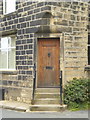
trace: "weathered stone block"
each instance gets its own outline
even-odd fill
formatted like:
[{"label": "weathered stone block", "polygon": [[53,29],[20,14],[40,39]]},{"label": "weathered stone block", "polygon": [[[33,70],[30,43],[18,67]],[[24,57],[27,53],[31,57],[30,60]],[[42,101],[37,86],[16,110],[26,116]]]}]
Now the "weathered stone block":
[{"label": "weathered stone block", "polygon": [[64,27],[58,26],[58,30],[61,32],[72,32],[72,27]]},{"label": "weathered stone block", "polygon": [[62,25],[67,26],[68,25],[68,21],[66,20],[61,20],[63,21],[58,21],[57,23],[58,25]]},{"label": "weathered stone block", "polygon": [[72,26],[74,26],[75,22],[73,21],[69,21],[69,25]]},{"label": "weathered stone block", "polygon": [[73,15],[71,15],[71,20],[75,20],[77,18]]}]

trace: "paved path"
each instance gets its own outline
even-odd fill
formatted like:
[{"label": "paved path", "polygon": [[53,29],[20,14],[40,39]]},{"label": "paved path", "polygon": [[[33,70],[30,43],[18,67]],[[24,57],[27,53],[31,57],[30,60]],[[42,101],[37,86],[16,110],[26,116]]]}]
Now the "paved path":
[{"label": "paved path", "polygon": [[26,112],[24,111],[29,110],[30,106],[30,105],[25,103],[14,101],[7,101],[3,100],[5,101],[0,101],[0,108],[8,109],[15,110],[23,111]]},{"label": "paved path", "polygon": [[68,111],[62,112],[51,112],[47,113],[43,112],[21,112],[10,110],[3,109],[1,110],[0,108],[0,117],[7,118],[88,118],[88,111],[80,111],[72,112]]}]

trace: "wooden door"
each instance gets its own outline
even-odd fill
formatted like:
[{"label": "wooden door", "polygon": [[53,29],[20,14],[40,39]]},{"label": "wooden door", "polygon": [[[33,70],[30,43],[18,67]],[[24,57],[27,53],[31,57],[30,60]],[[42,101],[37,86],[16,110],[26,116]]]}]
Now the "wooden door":
[{"label": "wooden door", "polygon": [[37,86],[40,87],[58,87],[60,83],[59,82],[59,70],[60,72],[59,68],[60,68],[59,64],[60,50],[59,52],[60,47],[60,43],[59,41],[61,40],[57,39],[51,39],[53,38],[47,39],[47,38],[45,39],[39,39],[38,42],[38,71],[37,75],[38,77],[37,82]]}]

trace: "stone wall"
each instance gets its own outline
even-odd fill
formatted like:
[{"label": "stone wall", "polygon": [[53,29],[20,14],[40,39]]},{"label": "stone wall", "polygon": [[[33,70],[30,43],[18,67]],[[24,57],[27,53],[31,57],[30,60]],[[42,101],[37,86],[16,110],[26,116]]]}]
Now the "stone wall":
[{"label": "stone wall", "polygon": [[[0,82],[2,87],[2,84],[5,89],[5,99],[12,100],[16,100],[26,102],[30,102],[32,97],[32,93],[33,79],[34,76],[33,75],[34,56],[34,50],[35,50],[34,46],[35,46],[34,44],[36,40],[34,33],[38,31],[40,24],[45,24],[45,23],[47,19],[43,20],[42,19],[47,10],[50,10],[50,7],[44,2],[37,3],[33,2],[24,2],[20,3],[17,3],[17,9],[15,12],[5,15],[2,14],[0,20],[1,18],[1,24],[0,22],[1,30],[0,35],[1,33],[3,37],[6,36],[10,36],[8,35],[15,34],[16,36],[16,71],[9,71],[11,72],[5,71],[1,71],[1,78]],[[48,24],[47,22],[46,24]]]},{"label": "stone wall", "polygon": [[[88,36],[89,34],[88,39],[89,40],[90,39],[89,35],[90,37],[90,3],[89,1],[88,10],[88,17],[89,15],[88,24]],[[87,74],[89,79],[90,79],[90,65],[88,66],[89,68],[89,70],[87,70]]]},{"label": "stone wall", "polygon": [[16,40],[16,71],[6,72],[2,72],[2,82],[0,82],[3,86],[5,89],[5,99],[10,100],[15,100],[25,102],[30,102],[32,98],[32,90],[34,73],[33,69],[34,63],[37,63],[37,39],[45,37],[45,38],[50,37],[59,37],[60,39],[60,68],[63,72],[63,84],[64,84],[69,80],[73,79],[74,77],[78,78],[82,77],[86,77],[86,76],[84,69],[86,64],[87,66],[87,47],[88,33],[87,29],[88,21],[88,6],[87,2],[37,2],[39,3],[33,2],[23,2],[21,3],[17,3],[17,9],[15,12],[5,15],[1,15],[1,18],[0,18],[2,22],[0,23],[2,36],[7,36],[13,34],[15,34],[17,39]]},{"label": "stone wall", "polygon": [[0,15],[2,15],[3,9],[2,5],[2,1],[0,1]]},{"label": "stone wall", "polygon": [[64,82],[69,81],[67,80],[71,80],[75,77],[78,78],[83,77],[87,77],[85,71],[84,72],[85,67],[87,64],[87,49],[88,35],[88,31],[87,27],[88,23],[88,5],[87,3],[79,2],[71,2],[73,3],[66,2],[62,2],[64,3],[59,3],[58,6],[52,6],[51,9],[53,17],[53,25],[57,26],[57,29],[64,34]]}]

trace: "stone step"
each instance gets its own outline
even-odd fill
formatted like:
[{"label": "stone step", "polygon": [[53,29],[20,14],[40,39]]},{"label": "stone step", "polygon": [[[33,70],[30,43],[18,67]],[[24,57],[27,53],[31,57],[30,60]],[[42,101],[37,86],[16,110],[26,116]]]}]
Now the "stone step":
[{"label": "stone step", "polygon": [[37,105],[44,104],[42,105],[47,104],[59,104],[60,102],[60,100],[58,99],[46,98],[42,99],[36,99],[34,100],[34,104],[39,104]]},{"label": "stone step", "polygon": [[46,93],[44,92],[49,93],[60,93],[60,88],[37,88],[36,91],[38,93],[44,93],[42,92]]},{"label": "stone step", "polygon": [[60,94],[58,93],[35,93],[35,99],[42,98],[55,98],[59,99],[60,98]]},{"label": "stone step", "polygon": [[62,105],[58,104],[54,105],[53,104],[49,105],[48,104],[46,105],[34,105],[30,106],[30,111],[61,111],[65,110],[67,106],[66,105]]}]

